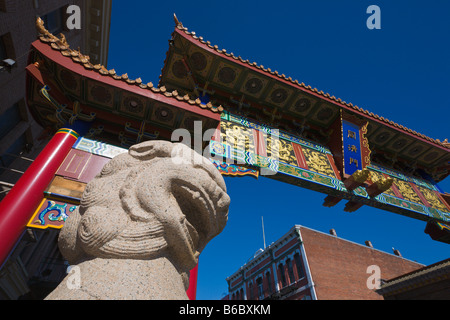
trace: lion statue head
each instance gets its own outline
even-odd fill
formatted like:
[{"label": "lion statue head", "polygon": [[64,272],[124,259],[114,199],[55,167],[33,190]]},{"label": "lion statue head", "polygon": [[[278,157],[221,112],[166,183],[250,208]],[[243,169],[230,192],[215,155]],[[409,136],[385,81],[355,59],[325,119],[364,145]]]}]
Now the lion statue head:
[{"label": "lion statue head", "polygon": [[230,199],[226,192],[226,185],[221,175],[211,162],[183,144],[163,141],[149,141],[130,147],[129,152],[113,158],[87,186],[81,200],[80,206],[69,216],[59,236],[59,248],[70,264],[76,264],[93,258],[149,260],[164,256],[168,257],[180,272],[187,272],[197,265],[199,255],[209,241],[223,230],[227,221]]}]

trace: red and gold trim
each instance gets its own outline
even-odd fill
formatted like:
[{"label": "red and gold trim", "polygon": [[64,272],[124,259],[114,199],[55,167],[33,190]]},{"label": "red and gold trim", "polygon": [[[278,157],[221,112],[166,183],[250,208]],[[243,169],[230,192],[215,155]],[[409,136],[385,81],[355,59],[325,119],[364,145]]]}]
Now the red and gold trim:
[{"label": "red and gold trim", "polygon": [[63,128],[59,130],[55,133],[58,134],[67,134],[71,136],[76,139],[78,139],[80,136],[77,132],[71,129],[65,128]]}]

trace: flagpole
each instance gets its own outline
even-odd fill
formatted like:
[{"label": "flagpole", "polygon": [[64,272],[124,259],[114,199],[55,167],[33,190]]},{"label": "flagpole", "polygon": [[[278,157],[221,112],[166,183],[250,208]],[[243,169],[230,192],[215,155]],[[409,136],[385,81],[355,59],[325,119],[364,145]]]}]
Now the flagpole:
[{"label": "flagpole", "polygon": [[264,225],[263,216],[262,218],[262,225],[263,235],[264,247],[264,251],[266,248],[266,242],[265,238]]}]

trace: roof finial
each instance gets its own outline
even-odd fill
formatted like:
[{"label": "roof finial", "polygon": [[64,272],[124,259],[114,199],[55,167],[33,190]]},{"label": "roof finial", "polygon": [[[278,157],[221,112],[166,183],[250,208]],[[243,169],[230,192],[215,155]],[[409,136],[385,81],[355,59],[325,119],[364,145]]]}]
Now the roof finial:
[{"label": "roof finial", "polygon": [[36,21],[36,28],[39,34],[44,36],[48,36],[50,34],[47,29],[46,29],[44,25],[44,22],[39,16]]},{"label": "roof finial", "polygon": [[177,27],[181,27],[183,26],[182,24],[177,18],[176,14],[174,12],[174,20]]}]

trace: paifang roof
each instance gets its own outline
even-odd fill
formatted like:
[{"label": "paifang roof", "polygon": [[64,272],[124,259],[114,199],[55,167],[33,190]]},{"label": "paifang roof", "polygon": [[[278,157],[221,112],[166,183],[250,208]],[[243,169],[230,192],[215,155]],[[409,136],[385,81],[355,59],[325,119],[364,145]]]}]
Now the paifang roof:
[{"label": "paifang roof", "polygon": [[135,85],[143,89],[148,89],[155,93],[159,93],[167,97],[172,97],[180,101],[184,101],[192,105],[196,105],[204,109],[210,109],[212,112],[219,113],[223,111],[223,106],[214,106],[211,104],[202,104],[200,99],[193,99],[186,95],[181,95],[176,91],[169,92],[164,86],[156,87],[150,82],[146,84],[143,83],[141,77],[134,80],[129,78],[128,74],[118,75],[114,69],[109,70],[100,64],[93,65],[90,61],[90,57],[83,54],[78,50],[71,49],[63,34],[61,34],[61,38],[56,37],[45,29],[43,25],[43,22],[39,17],[36,24],[37,29],[40,33],[39,40],[44,43],[50,44],[53,50],[59,51],[64,56],[72,59],[72,61],[83,65],[86,70],[90,70],[96,72],[101,75],[110,77],[115,80],[122,81],[130,85]]},{"label": "paifang roof", "polygon": [[[125,140],[136,141],[135,136],[139,138],[150,138],[170,139],[172,131],[181,127],[193,131],[195,121],[202,121],[203,129],[216,128],[223,110],[222,106],[214,106],[210,103],[202,103],[198,98],[168,90],[164,86],[156,87],[151,83],[144,84],[141,79],[130,79],[127,74],[119,75],[101,65],[91,63],[89,56],[84,55],[78,50],[71,49],[64,36],[56,37],[44,28],[42,19],[37,19],[36,26],[40,36],[31,46],[30,63],[26,70],[29,76],[27,101],[33,116],[42,126],[51,128],[71,119],[75,115],[80,119],[92,122],[92,128],[101,127],[102,136],[124,143]],[[41,92],[47,86],[50,98],[44,99]]]},{"label": "paifang roof", "polygon": [[[422,167],[426,168],[437,182],[443,179],[449,174],[450,148],[450,143],[446,140],[442,142],[428,137],[359,107],[299,82],[291,78],[270,69],[244,59],[210,44],[201,37],[196,36],[195,32],[190,32],[176,19],[176,27],[171,42],[178,38],[188,42],[196,49],[188,53],[189,59],[193,58],[193,53],[201,52],[206,54],[210,60],[214,59],[216,65],[212,67],[210,61],[206,61],[209,65],[205,68],[210,74],[209,79],[205,78],[201,79],[204,72],[194,68],[190,74],[200,80],[220,85],[220,80],[230,75],[226,73],[220,74],[221,67],[228,66],[245,71],[270,84],[269,89],[273,90],[266,95],[265,102],[272,102],[279,98],[277,94],[288,91],[293,98],[286,103],[272,104],[273,110],[299,120],[305,115],[314,123],[325,129],[337,117],[340,109],[344,109],[368,120],[369,124],[367,134],[371,148],[375,151],[384,150],[391,152],[387,161],[391,161],[392,155],[395,163],[397,157],[404,158],[410,163],[418,162]],[[87,71],[92,71],[111,82],[125,84],[134,89],[151,94],[209,112],[219,114],[227,107],[214,103],[203,103],[196,94],[185,88],[192,88],[192,78],[186,77],[185,81],[189,85],[173,85],[177,75],[173,75],[175,63],[180,62],[179,57],[187,66],[193,61],[184,61],[183,54],[173,53],[177,45],[172,43],[162,72],[160,84],[156,87],[151,83],[144,84],[140,78],[134,80],[129,78],[127,74],[118,75],[114,69],[109,70],[101,65],[95,65],[90,62],[89,57],[76,50],[71,49],[63,37],[59,38],[50,34],[38,19],[37,28],[41,35],[39,40],[46,44],[66,58],[83,67]],[[312,106],[304,113],[296,111],[305,106],[297,104],[306,100]],[[265,109],[260,114],[265,114],[274,119],[279,115],[269,109],[267,113]],[[231,93],[231,86],[225,85],[220,88]],[[245,89],[245,81],[241,81],[241,88]]]},{"label": "paifang roof", "polygon": [[[443,179],[449,174],[450,144],[447,138],[443,141],[434,139],[360,107],[293,79],[285,75],[231,53],[212,44],[185,27],[175,18],[176,26],[171,39],[159,85],[187,91],[199,90],[200,94],[204,90],[214,91],[218,102],[227,110],[233,112],[221,98],[226,98],[232,107],[240,103],[239,110],[243,110],[242,105],[247,103],[247,111],[254,108],[257,117],[265,114],[267,119],[287,119],[296,126],[304,120],[326,131],[342,110],[369,122],[367,136],[372,151],[387,162],[399,163],[398,170],[411,166],[425,168],[437,182]],[[262,88],[257,95],[253,89],[258,86]]]},{"label": "paifang roof", "polygon": [[231,58],[237,62],[247,65],[247,67],[256,69],[267,74],[288,82],[300,88],[319,95],[334,101],[335,102],[340,104],[344,107],[352,108],[353,110],[361,112],[367,116],[374,119],[380,120],[397,128],[404,131],[417,136],[437,145],[450,149],[450,142],[446,138],[443,142],[438,139],[434,139],[397,123],[352,104],[329,94],[298,81],[286,76],[285,74],[280,74],[277,70],[273,71],[269,68],[267,68],[255,62],[250,62],[248,59],[244,60],[241,56],[237,56],[232,53],[228,53],[226,49],[221,49],[216,45],[212,45],[209,41],[205,41],[202,36],[197,36],[195,32],[190,31],[179,22],[177,23],[176,30],[182,31],[182,32],[194,40],[222,55],[226,57]]}]

